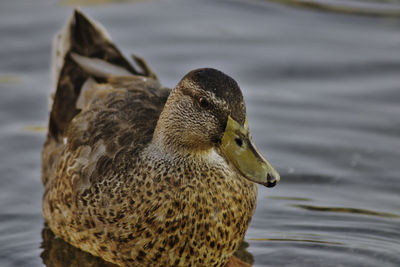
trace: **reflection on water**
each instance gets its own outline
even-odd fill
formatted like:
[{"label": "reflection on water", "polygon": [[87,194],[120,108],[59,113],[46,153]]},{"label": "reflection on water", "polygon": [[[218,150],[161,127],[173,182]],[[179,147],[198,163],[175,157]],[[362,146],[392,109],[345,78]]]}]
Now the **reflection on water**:
[{"label": "reflection on water", "polygon": [[107,262],[98,257],[92,255],[70,245],[59,238],[55,237],[51,230],[45,225],[42,231],[42,235],[43,241],[40,247],[44,249],[41,255],[43,262],[46,266],[60,266],[71,267],[75,266],[80,267],[116,267],[117,265]]},{"label": "reflection on water", "polygon": [[[117,265],[107,262],[100,258],[92,255],[72,246],[65,242],[61,239],[55,236],[47,225],[44,225],[42,232],[42,242],[41,247],[44,251],[40,255],[42,259],[44,264],[49,267],[52,266],[75,267],[116,267]],[[253,256],[247,251],[249,244],[245,241],[240,244],[239,248],[234,255],[245,262],[252,264],[254,260]]]},{"label": "reflection on water", "polygon": [[234,253],[234,257],[235,256],[243,261],[247,263],[252,264],[254,263],[254,259],[253,255],[246,249],[249,247],[249,243],[243,240],[239,246],[238,250]]},{"label": "reflection on water", "polygon": [[29,132],[46,133],[47,131],[47,127],[43,126],[35,125],[25,125],[23,128],[23,130]]},{"label": "reflection on water", "polygon": [[17,84],[22,82],[22,80],[19,76],[13,75],[0,75],[0,84]]}]

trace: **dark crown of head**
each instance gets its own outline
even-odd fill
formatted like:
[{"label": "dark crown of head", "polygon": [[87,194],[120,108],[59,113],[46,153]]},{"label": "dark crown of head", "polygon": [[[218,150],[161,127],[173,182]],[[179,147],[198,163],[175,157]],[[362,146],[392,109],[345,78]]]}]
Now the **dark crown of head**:
[{"label": "dark crown of head", "polygon": [[218,70],[210,68],[203,68],[194,70],[188,73],[183,79],[189,79],[200,88],[206,91],[209,91],[215,94],[216,97],[225,100],[228,106],[231,113],[231,117],[243,125],[245,120],[245,116],[246,112],[242,93],[240,88],[235,80],[222,72]]}]

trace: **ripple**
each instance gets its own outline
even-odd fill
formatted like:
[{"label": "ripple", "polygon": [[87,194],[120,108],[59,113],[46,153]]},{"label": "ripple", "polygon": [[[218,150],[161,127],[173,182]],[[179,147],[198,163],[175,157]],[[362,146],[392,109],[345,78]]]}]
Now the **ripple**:
[{"label": "ripple", "polygon": [[378,5],[377,1],[375,5],[368,5],[372,7],[361,7],[352,1],[349,1],[353,4],[345,3],[347,4],[330,3],[326,3],[318,2],[307,0],[268,0],[268,1],[302,8],[322,11],[327,12],[339,13],[353,15],[371,16],[378,17],[400,17],[400,8],[393,8],[397,5],[391,5],[387,4],[388,7],[382,7],[382,5]]},{"label": "ripple", "polygon": [[308,174],[304,173],[304,174],[300,173],[296,174],[288,173],[282,173],[281,176],[281,182],[285,183],[289,183],[314,184],[324,184],[337,183],[339,179],[339,177],[331,176],[332,175],[316,174]]},{"label": "ripple", "polygon": [[251,238],[248,240],[255,241],[264,241],[283,242],[303,242],[324,244],[337,245],[344,245],[344,243],[337,242],[325,241],[309,239],[305,239],[287,238]]},{"label": "ripple", "polygon": [[60,1],[61,5],[77,7],[76,6],[86,5],[84,6],[91,5],[101,5],[117,3],[122,3],[137,2],[141,2],[144,0],[62,0]]},{"label": "ripple", "polygon": [[268,198],[270,199],[283,200],[300,201],[311,201],[313,200],[309,198],[295,197],[279,196],[269,196]]},{"label": "ripple", "polygon": [[364,209],[353,208],[341,207],[334,207],[318,206],[306,205],[292,204],[290,206],[299,208],[312,211],[331,212],[350,213],[355,214],[359,214],[372,216],[376,216],[388,218],[400,218],[400,215],[386,212],[382,212]]}]

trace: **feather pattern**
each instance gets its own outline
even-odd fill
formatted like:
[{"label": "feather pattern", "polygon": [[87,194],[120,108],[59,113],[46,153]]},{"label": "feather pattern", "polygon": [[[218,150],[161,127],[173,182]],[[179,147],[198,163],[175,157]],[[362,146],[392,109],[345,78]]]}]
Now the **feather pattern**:
[{"label": "feather pattern", "polygon": [[[142,58],[133,56],[141,72],[134,68],[121,54],[101,27],[77,10],[57,40],[56,49],[57,59],[53,65],[57,86],[49,121],[49,129],[42,155],[42,179],[44,186],[43,213],[47,223],[54,233],[76,247],[121,266],[225,266],[242,240],[255,208],[257,191],[256,185],[243,177],[221,154],[217,148],[204,149],[207,140],[213,144],[219,139],[224,128],[216,118],[224,121],[230,106],[235,106],[237,115],[243,121],[244,102],[235,82],[223,83],[222,87],[231,86],[237,98],[225,93],[226,101],[217,100],[217,93],[211,91],[206,94],[215,105],[226,105],[218,111],[204,113],[193,99],[197,99],[191,88],[193,84],[189,75],[172,91],[161,86],[157,78]],[[174,133],[182,138],[169,139],[155,138],[156,134],[166,137]],[[229,81],[222,73],[213,70],[209,72]],[[174,142],[189,142],[190,146],[174,146]],[[182,147],[191,147],[185,153],[181,152]],[[189,85],[184,91],[178,88]],[[160,145],[163,139],[166,146]]]}]

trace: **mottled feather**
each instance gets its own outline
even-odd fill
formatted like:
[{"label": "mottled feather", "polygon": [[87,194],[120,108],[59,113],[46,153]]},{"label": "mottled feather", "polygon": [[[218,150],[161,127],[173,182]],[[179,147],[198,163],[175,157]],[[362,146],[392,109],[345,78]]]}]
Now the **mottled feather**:
[{"label": "mottled feather", "polygon": [[[42,177],[45,189],[43,200],[43,212],[47,223],[54,233],[73,245],[92,254],[122,266],[224,266],[230,259],[242,240],[255,208],[257,190],[256,185],[243,177],[214,149],[200,152],[194,157],[170,157],[161,153],[162,149],[152,143],[155,128],[171,91],[161,87],[156,77],[142,59],[134,57],[142,72],[137,71],[121,54],[106,35],[79,11],[75,11],[73,18],[63,34],[68,34],[69,44],[61,54],[63,63],[58,76],[57,88],[49,122],[49,131],[43,152]],[[85,67],[85,63],[93,59],[105,61],[124,69],[132,75],[110,75]],[[235,107],[234,115],[244,122],[244,115],[239,112],[245,111],[241,93],[240,100]],[[73,52],[82,57],[83,61],[73,59]],[[226,116],[225,111],[221,111],[221,116]]]}]

